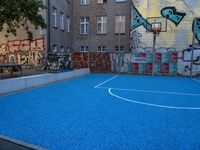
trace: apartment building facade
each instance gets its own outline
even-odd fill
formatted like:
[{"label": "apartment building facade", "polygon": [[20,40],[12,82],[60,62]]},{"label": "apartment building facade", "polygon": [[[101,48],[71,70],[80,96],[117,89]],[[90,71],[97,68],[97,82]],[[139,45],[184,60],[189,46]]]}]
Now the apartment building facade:
[{"label": "apartment building facade", "polygon": [[48,38],[47,36],[48,41],[47,41],[49,52],[55,52],[62,53],[71,52],[72,50],[72,22],[71,24],[72,16],[72,2],[69,0],[49,0],[47,1],[48,9]]},{"label": "apartment building facade", "polygon": [[111,51],[129,51],[130,46],[129,33],[130,35],[131,12],[131,0],[74,0],[73,3],[73,16],[72,14],[73,20],[73,50],[83,52],[88,51],[93,52],[100,51],[98,52]]}]

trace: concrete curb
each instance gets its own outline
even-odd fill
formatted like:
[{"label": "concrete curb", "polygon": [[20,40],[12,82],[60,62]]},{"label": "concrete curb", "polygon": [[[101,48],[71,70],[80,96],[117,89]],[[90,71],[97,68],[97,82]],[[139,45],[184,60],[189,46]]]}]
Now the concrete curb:
[{"label": "concrete curb", "polygon": [[83,68],[85,69],[81,69],[73,70],[68,72],[54,73],[49,73],[38,75],[24,77],[14,78],[10,79],[0,80],[0,95],[7,94],[13,92],[22,90],[44,85],[60,81],[65,80],[82,76],[90,74],[90,69],[88,68]]},{"label": "concrete curb", "polygon": [[0,135],[0,139],[2,139],[9,142],[20,146],[25,147],[36,150],[48,150],[43,148],[32,144],[26,143],[22,141],[9,137],[2,135]]}]

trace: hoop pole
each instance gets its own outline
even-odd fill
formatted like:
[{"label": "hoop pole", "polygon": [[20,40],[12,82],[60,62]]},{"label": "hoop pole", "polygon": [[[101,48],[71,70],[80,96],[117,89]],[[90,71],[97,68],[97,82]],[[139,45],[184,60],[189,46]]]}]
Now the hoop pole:
[{"label": "hoop pole", "polygon": [[[118,55],[118,62],[120,62],[119,58],[120,60],[120,54],[121,50],[120,52],[121,48],[121,20],[119,20],[119,29],[118,33],[119,31],[118,38],[118,53],[117,51]],[[117,66],[117,72],[120,73],[120,66]]]},{"label": "hoop pole", "polygon": [[90,68],[90,47],[91,49],[90,44],[90,23],[89,21],[88,28],[88,68]]},{"label": "hoop pole", "polygon": [[[193,34],[192,45],[192,49],[191,56],[191,60],[190,67],[191,65],[190,73],[190,77],[192,77],[193,69],[193,65],[194,57],[193,59],[194,55],[194,50],[195,38],[195,34],[193,30]],[[194,31],[196,28],[196,22],[197,18],[195,16],[194,20],[195,18],[194,23]]]},{"label": "hoop pole", "polygon": [[155,72],[154,74],[155,64],[154,62],[155,58],[155,51],[156,37],[157,35],[156,34],[158,33],[154,32],[153,32],[153,57],[152,62],[153,60],[152,65],[152,76],[154,76]]}]

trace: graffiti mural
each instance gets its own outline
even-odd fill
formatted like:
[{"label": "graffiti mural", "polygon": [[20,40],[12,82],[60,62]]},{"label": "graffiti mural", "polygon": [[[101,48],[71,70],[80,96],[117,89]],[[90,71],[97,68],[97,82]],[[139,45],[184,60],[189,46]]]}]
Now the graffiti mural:
[{"label": "graffiti mural", "polygon": [[194,47],[193,60],[193,64],[192,62],[193,67],[191,67],[192,53],[193,48],[192,47],[191,45],[186,49],[182,51],[179,52],[178,65],[178,74],[181,75],[185,76],[189,76],[191,72],[191,68],[193,68],[192,71],[192,75],[195,76],[200,75],[200,45],[198,44],[197,43]]},{"label": "graffiti mural", "polygon": [[135,49],[141,47],[142,47],[142,43],[141,40],[142,34],[135,30],[133,30],[131,34],[131,40],[132,38],[131,43],[131,49]]},{"label": "graffiti mural", "polygon": [[86,53],[74,52],[72,55],[72,63],[74,68],[77,69],[84,68],[88,68],[88,64],[89,62],[89,66],[91,70],[91,71],[96,72],[109,72],[111,71],[111,67],[110,56],[108,52],[100,53],[89,53],[89,57],[88,58],[88,53]]},{"label": "graffiti mural", "polygon": [[43,67],[45,66],[46,53],[45,52],[45,43],[44,38],[38,38],[40,39],[35,39],[31,42],[27,40],[17,40],[9,41],[6,43],[0,44],[0,63],[9,63],[26,64],[33,64],[34,66]]},{"label": "graffiti mural", "polygon": [[70,70],[72,69],[71,58],[72,60],[71,56],[72,58],[71,54],[63,53],[48,53],[47,62],[47,69],[50,70],[54,71],[58,70],[56,71],[61,70]]},{"label": "graffiti mural", "polygon": [[6,54],[8,53],[7,49],[7,45],[5,44],[1,44],[0,47],[0,63],[3,63],[4,62],[6,58]]},{"label": "graffiti mural", "polygon": [[185,16],[186,14],[187,13],[177,12],[177,11],[175,7],[166,7],[161,10],[161,15],[167,19],[171,21],[177,26],[179,25],[179,24]]},{"label": "graffiti mural", "polygon": [[[161,32],[156,40],[155,49],[156,53],[162,53],[161,54],[156,54],[156,61],[155,67],[158,72],[165,72],[164,70],[177,67],[177,75],[187,76],[191,74],[191,71],[193,76],[200,75],[200,18],[196,18],[200,15],[200,2],[196,1],[184,0],[160,0],[156,1],[152,0],[141,0],[133,3],[135,4],[132,7],[136,15],[132,14],[132,21],[134,29],[131,32],[131,50],[135,53],[151,53],[153,48],[153,40],[151,32],[147,32],[142,28],[137,27],[143,25],[142,22],[146,20],[143,18],[162,18],[161,21],[154,19],[158,22],[162,23],[162,27],[166,27],[166,32]],[[177,63],[168,63],[164,61],[168,57],[167,53],[174,53],[172,52],[178,53]],[[141,64],[134,63],[134,66],[130,67],[133,69],[134,67],[134,72],[143,72],[139,68],[143,67],[144,69],[144,64],[140,63]],[[193,33],[195,37],[194,55],[192,59],[192,53]],[[151,73],[151,63],[147,63],[146,67]],[[163,58],[161,62],[158,61],[160,57]],[[151,21],[152,20],[146,19],[150,24]],[[140,20],[136,19],[140,17]],[[167,55],[163,55],[164,52]],[[191,62],[193,58],[193,62]]]},{"label": "graffiti mural", "polygon": [[89,67],[88,64],[88,53],[83,53],[85,52],[82,53],[78,52],[74,52],[72,55],[72,61],[73,67],[77,69],[84,68],[88,68]]},{"label": "graffiti mural", "polygon": [[192,27],[192,30],[195,35],[196,40],[200,43],[200,18],[195,18],[197,19],[194,19]]},{"label": "graffiti mural", "polygon": [[[140,74],[152,74],[153,54],[152,52],[148,53],[142,52],[132,52],[126,53],[118,52],[113,52],[97,53],[99,52],[82,53],[77,52],[73,54],[72,59],[73,64],[75,69],[83,68],[87,68],[89,63],[90,68],[92,72],[108,72],[119,73]],[[168,52],[164,53],[156,53],[155,66],[156,64],[155,74],[160,75],[176,75],[177,73],[177,53],[175,52]],[[89,60],[87,59],[90,58]]]},{"label": "graffiti mural", "polygon": [[132,19],[131,26],[131,30],[133,30],[142,25],[147,29],[145,30],[151,31],[152,27],[150,23],[145,19],[144,19],[137,9],[133,4],[132,7]]}]

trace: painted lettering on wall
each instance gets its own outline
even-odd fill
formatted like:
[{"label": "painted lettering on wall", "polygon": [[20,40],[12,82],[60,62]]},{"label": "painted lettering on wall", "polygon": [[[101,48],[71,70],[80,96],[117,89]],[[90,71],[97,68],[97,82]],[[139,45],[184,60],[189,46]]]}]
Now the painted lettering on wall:
[{"label": "painted lettering on wall", "polygon": [[175,7],[166,7],[161,10],[161,15],[167,19],[171,21],[177,26],[179,25],[179,24],[185,16],[186,14],[187,13],[178,12]]},{"label": "painted lettering on wall", "polygon": [[6,43],[0,44],[0,63],[8,63],[13,62],[19,64],[32,64],[35,66],[44,66],[45,64],[45,59],[46,55],[45,48],[45,39],[43,38],[37,38],[39,39],[35,39],[31,42],[27,40],[17,40],[9,41]]},{"label": "painted lettering on wall", "polygon": [[[186,49],[184,50],[179,52],[178,65],[178,74],[185,76],[186,76],[190,75],[191,69],[192,50],[193,49],[191,45]],[[194,47],[193,60],[192,66],[193,64],[192,75],[195,76],[200,75],[200,44],[196,44]]]},{"label": "painted lettering on wall", "polygon": [[47,69],[50,70],[54,71],[61,70],[67,70],[65,69],[69,70],[72,69],[71,62],[71,54],[67,54],[63,53],[64,54],[60,53],[62,54],[58,53],[48,53],[47,65]]},{"label": "painted lettering on wall", "polygon": [[[89,56],[90,56],[89,64],[92,72],[107,72],[122,73],[143,74],[151,74],[152,72],[153,55],[152,52],[145,53],[137,52],[122,53],[110,52],[100,53],[96,52],[90,52]],[[156,66],[155,71],[156,74],[172,75],[176,75],[177,71],[177,53],[175,52],[168,52],[164,53],[156,53],[156,57],[155,62]],[[80,68],[84,68],[88,67],[88,53],[84,53],[77,52],[73,53],[72,60],[74,68],[78,69]]]}]

